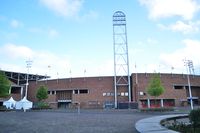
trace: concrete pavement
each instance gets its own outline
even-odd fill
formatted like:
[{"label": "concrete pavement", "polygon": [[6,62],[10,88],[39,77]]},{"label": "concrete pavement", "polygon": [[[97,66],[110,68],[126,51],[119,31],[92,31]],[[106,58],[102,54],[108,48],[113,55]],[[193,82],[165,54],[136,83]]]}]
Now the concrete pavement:
[{"label": "concrete pavement", "polygon": [[168,115],[156,116],[148,118],[142,119],[137,122],[136,122],[135,126],[136,130],[140,133],[178,133],[178,132],[170,130],[165,127],[161,126],[160,121],[164,119],[175,117],[184,116],[188,114],[175,114],[173,115]]},{"label": "concrete pavement", "polygon": [[32,110],[25,112],[20,111],[0,112],[0,133],[57,133],[137,133],[137,132],[134,126],[138,120],[158,115],[159,114],[152,114],[139,112],[136,110],[81,110],[79,115],[77,110],[64,110],[44,110],[32,111]]}]

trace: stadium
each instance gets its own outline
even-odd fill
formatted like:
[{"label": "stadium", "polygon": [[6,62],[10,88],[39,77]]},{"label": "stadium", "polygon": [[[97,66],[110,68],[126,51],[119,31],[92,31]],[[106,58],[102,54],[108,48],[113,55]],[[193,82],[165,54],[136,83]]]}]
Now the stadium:
[{"label": "stadium", "polygon": [[[41,86],[46,86],[48,89],[48,99],[45,100],[51,108],[73,108],[74,104],[79,104],[81,108],[89,108],[96,109],[115,108],[115,105],[114,76],[107,76],[87,77],[73,78],[51,79],[47,79],[50,77],[39,75],[35,75],[29,74],[29,81],[27,99],[34,103],[38,102],[36,95],[37,89]],[[130,77],[131,81],[131,92],[130,96],[131,98],[131,102],[129,102],[129,94],[128,90],[126,86],[122,86],[117,89],[117,108],[121,109],[130,108],[137,108],[160,107],[171,107],[188,106],[190,103],[189,89],[188,82],[188,77],[189,75],[192,98],[194,105],[199,105],[200,90],[200,76],[194,75],[177,74],[169,73],[160,73],[160,78],[163,85],[165,89],[164,93],[157,98],[149,96],[146,89],[153,74],[154,73],[132,73]],[[16,100],[20,100],[25,96],[26,90],[26,85],[27,73],[21,73],[4,71],[6,75],[12,83],[10,91],[11,96]],[[1,105],[5,99],[1,99]]]}]

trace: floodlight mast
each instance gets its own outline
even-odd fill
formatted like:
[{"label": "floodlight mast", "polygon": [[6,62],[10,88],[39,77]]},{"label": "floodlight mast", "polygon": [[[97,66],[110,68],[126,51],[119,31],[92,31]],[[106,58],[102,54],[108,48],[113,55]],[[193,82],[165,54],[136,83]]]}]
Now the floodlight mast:
[{"label": "floodlight mast", "polygon": [[194,71],[193,62],[192,60],[186,60],[185,58],[184,62],[187,70],[187,73],[188,85],[189,95],[191,110],[195,109],[194,108],[193,105],[193,101],[192,97],[193,99],[192,94],[191,87],[189,75],[193,74],[191,72],[191,68],[192,70],[194,75]]},{"label": "floodlight mast", "polygon": [[113,40],[114,58],[114,96],[115,108],[118,108],[118,91],[119,87],[126,87],[128,91],[128,101],[131,102],[131,92],[130,83],[129,64],[128,52],[127,35],[126,22],[126,18],[125,14],[121,11],[116,11],[113,16]]},{"label": "floodlight mast", "polygon": [[26,61],[27,66],[25,67],[27,67],[27,71],[26,84],[25,96],[27,99],[28,87],[29,82],[28,84],[29,76],[29,69],[31,68],[32,62],[33,61],[30,60]]}]

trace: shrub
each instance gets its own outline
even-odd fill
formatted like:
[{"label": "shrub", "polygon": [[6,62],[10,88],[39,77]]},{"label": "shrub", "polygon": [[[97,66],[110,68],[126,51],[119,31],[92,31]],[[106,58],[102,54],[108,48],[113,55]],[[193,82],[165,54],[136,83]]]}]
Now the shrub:
[{"label": "shrub", "polygon": [[44,109],[48,109],[49,107],[49,105],[47,103],[43,102],[39,102],[37,105],[38,108]]},{"label": "shrub", "polygon": [[0,111],[7,111],[7,110],[6,106],[0,106]]},{"label": "shrub", "polygon": [[191,126],[192,125],[186,125],[185,123],[179,122],[175,122],[177,123],[171,123],[173,124],[167,127],[168,128],[171,130],[173,130],[183,133],[193,133],[191,129],[192,129]]},{"label": "shrub", "polygon": [[195,128],[199,126],[200,126],[200,109],[195,109],[197,110],[192,110],[189,115],[189,118],[192,125],[193,127],[195,132]]},{"label": "shrub", "polygon": [[164,107],[165,108],[150,108],[140,109],[140,111],[145,112],[161,112],[170,111],[174,111],[174,109],[173,108],[169,108],[168,106],[168,108]]},{"label": "shrub", "polygon": [[38,103],[34,103],[34,105],[32,109],[35,110],[47,109],[51,109],[48,104],[49,103],[41,102],[36,102]]}]

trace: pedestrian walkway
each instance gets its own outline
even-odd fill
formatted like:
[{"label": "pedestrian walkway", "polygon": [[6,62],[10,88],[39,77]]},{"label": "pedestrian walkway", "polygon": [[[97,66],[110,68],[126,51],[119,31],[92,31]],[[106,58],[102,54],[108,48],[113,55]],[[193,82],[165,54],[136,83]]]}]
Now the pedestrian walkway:
[{"label": "pedestrian walkway", "polygon": [[178,132],[170,130],[165,127],[161,126],[160,121],[164,119],[175,117],[184,116],[188,114],[176,114],[174,115],[165,115],[152,117],[143,119],[138,121],[135,125],[136,130],[140,133],[178,133]]}]

